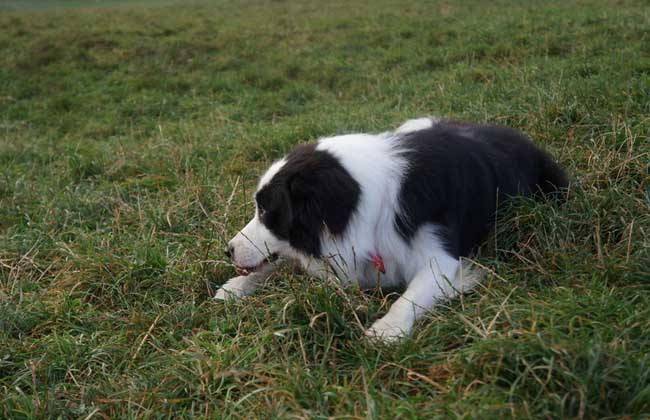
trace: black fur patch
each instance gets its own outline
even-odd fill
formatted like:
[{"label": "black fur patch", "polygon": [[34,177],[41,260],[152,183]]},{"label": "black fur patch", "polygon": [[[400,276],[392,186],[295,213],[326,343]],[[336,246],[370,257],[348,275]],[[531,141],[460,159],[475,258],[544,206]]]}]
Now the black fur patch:
[{"label": "black fur patch", "polygon": [[334,156],[327,152],[316,150],[316,144],[299,145],[286,157],[287,161],[270,182],[257,192],[256,197],[258,208],[262,214],[261,221],[270,231],[281,239],[288,240],[291,246],[315,257],[320,257],[321,251],[320,236],[325,225],[332,234],[341,234],[345,229],[359,202],[361,190],[359,185]]},{"label": "black fur patch", "polygon": [[552,194],[569,185],[564,172],[547,153],[541,150],[522,134],[510,128],[494,126],[485,126],[443,121],[428,129],[406,134],[400,144],[409,163],[407,172],[403,180],[399,198],[401,211],[395,218],[396,229],[406,240],[411,240],[420,226],[427,223],[432,223],[442,226],[446,249],[454,257],[467,256],[477,247],[493,225],[497,206],[509,197],[517,195]]}]

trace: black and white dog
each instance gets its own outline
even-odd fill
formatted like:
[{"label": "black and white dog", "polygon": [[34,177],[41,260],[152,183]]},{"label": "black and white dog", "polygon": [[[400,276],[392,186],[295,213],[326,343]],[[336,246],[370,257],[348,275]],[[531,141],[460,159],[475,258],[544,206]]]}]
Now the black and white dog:
[{"label": "black and white dog", "polygon": [[236,266],[239,276],[231,279],[218,290],[215,298],[224,299],[245,296],[254,291],[271,273],[276,265],[271,262],[278,257],[297,261],[308,274],[321,278],[333,278],[344,283],[357,282],[363,288],[382,286],[406,286],[406,290],[383,318],[376,321],[366,332],[367,336],[391,339],[408,334],[416,320],[439,301],[470,289],[479,278],[464,270],[460,258],[469,256],[493,227],[497,205],[512,196],[555,194],[568,186],[567,176],[550,156],[538,148],[522,134],[510,128],[462,123],[431,118],[409,120],[395,131],[378,134],[351,134],[320,139],[317,143],[298,146],[284,158],[274,163],[261,178],[255,195],[256,215],[229,243],[227,252]]}]

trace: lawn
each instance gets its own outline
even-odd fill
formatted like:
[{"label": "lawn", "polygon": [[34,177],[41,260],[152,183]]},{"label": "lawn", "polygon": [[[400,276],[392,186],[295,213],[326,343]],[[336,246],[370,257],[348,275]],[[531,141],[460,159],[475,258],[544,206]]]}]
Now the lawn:
[{"label": "lawn", "polygon": [[[650,12],[645,1],[459,1],[219,1],[209,2],[39,1],[7,2],[0,19],[0,418],[242,417],[467,418],[550,418],[645,417],[650,411]],[[363,329],[385,312],[393,297],[356,290],[281,271],[255,297],[227,304],[210,300],[216,288],[235,273],[221,252],[226,242],[252,215],[251,193],[262,170],[296,144],[330,134],[389,129],[422,114],[509,125],[521,129],[554,154],[574,179],[568,202],[560,206],[522,200],[501,211],[496,229],[475,259],[489,273],[476,291],[442,305],[418,324],[412,337],[389,347],[362,340]]]}]

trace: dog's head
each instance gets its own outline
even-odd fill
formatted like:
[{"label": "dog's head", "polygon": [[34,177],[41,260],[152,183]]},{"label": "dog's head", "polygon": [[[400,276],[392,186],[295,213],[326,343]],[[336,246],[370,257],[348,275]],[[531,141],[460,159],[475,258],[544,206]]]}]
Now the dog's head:
[{"label": "dog's head", "polygon": [[299,253],[319,258],[321,251],[321,236],[324,228],[333,234],[339,234],[344,231],[357,205],[360,194],[360,187],[335,157],[326,151],[317,150],[315,143],[299,146],[283,159],[273,164],[261,178],[255,196],[255,214],[251,221],[228,243],[228,253],[240,274],[244,275],[262,268],[264,264],[278,257],[291,257]]}]

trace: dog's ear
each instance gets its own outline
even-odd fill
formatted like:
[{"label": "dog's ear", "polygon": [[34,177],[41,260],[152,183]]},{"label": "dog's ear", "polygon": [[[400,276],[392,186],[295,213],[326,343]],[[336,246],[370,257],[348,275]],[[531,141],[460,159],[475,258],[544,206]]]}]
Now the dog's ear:
[{"label": "dog's ear", "polygon": [[301,206],[294,213],[297,217],[310,218],[304,222],[320,228],[324,224],[332,234],[342,233],[357,205],[360,195],[360,189],[358,183],[339,165],[326,167],[320,167],[310,172],[304,172],[297,174],[291,179],[289,189],[293,202]]},{"label": "dog's ear", "polygon": [[287,187],[289,192],[292,217],[289,237],[291,245],[315,257],[320,257],[321,253],[320,236],[324,220],[321,211],[319,204],[315,201],[316,192],[313,187],[313,179],[306,179],[298,173],[290,179]]},{"label": "dog's ear", "polygon": [[314,195],[313,186],[315,181],[315,177],[308,175],[299,174],[295,174],[289,181],[288,189],[291,197],[295,200],[299,201],[308,199]]}]

